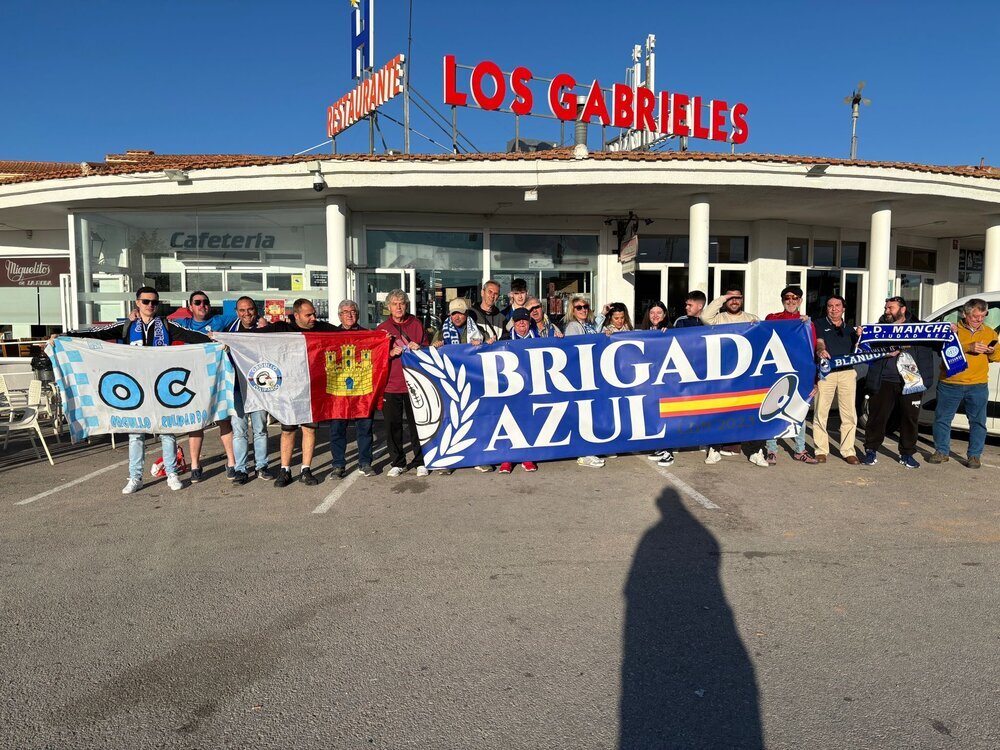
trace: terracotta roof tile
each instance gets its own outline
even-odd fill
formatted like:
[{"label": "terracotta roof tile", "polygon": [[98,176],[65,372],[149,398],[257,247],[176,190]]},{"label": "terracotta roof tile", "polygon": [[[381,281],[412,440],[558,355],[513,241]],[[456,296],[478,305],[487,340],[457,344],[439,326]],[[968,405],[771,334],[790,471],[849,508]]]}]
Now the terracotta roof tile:
[{"label": "terracotta roof tile", "polygon": [[[4,174],[3,165],[32,164],[47,166],[13,172],[13,176],[0,179],[5,184],[78,177],[89,174],[116,175],[173,169],[210,169],[302,163],[316,161],[441,163],[520,161],[573,161],[572,149],[559,148],[540,152],[464,154],[315,154],[284,156],[241,154],[158,154],[144,150],[130,150],[122,154],[109,154],[103,163],[0,162],[0,175]],[[1000,168],[985,166],[957,166],[927,165],[907,162],[853,161],[846,159],[773,154],[699,152],[695,151],[639,152],[596,152],[589,153],[589,160],[615,162],[696,162],[769,163],[844,166],[897,169],[934,174],[1000,179]]]}]

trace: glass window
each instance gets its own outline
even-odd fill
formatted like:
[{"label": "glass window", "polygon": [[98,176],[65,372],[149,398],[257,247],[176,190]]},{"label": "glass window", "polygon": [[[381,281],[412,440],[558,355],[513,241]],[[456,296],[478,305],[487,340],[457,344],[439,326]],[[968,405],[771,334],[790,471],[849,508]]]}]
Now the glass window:
[{"label": "glass window", "polygon": [[223,275],[222,272],[188,271],[186,275],[186,281],[188,293],[199,290],[207,292],[210,290],[217,291],[223,291],[222,280]]},{"label": "glass window", "polygon": [[501,307],[510,303],[507,294],[514,278],[523,278],[527,283],[529,294],[538,297],[546,302],[550,317],[556,321],[561,320],[570,296],[577,294],[591,294],[593,289],[593,276],[596,271],[598,252],[598,240],[597,235],[499,234],[490,234],[490,275],[501,284]]},{"label": "glass window", "polygon": [[833,266],[837,265],[836,259],[837,253],[837,242],[830,240],[814,240],[813,247],[814,254],[813,263],[814,266]]},{"label": "glass window", "polygon": [[936,272],[936,251],[902,246],[897,247],[896,267],[900,270],[920,271],[932,273]]},{"label": "glass window", "polygon": [[747,259],[748,237],[734,237],[720,236],[710,238],[709,251],[709,263],[746,263]]},{"label": "glass window", "polygon": [[820,317],[826,313],[826,304],[829,297],[834,294],[844,296],[841,287],[841,273],[837,270],[813,270],[807,270],[807,284],[808,292],[805,313],[811,317]]},{"label": "glass window", "polygon": [[687,263],[689,259],[689,244],[688,237],[683,235],[649,236],[640,234],[637,261],[649,263]]},{"label": "glass window", "polygon": [[457,297],[467,298],[474,303],[478,302],[483,273],[483,233],[473,231],[418,231],[373,229],[366,232],[366,267],[358,270],[358,285],[364,325],[375,326],[389,314],[384,302],[386,283],[390,289],[398,287],[398,278],[378,276],[373,269],[416,269],[414,281],[415,289],[404,288],[413,300],[415,310],[425,327],[432,330],[438,328],[446,313],[448,301]]},{"label": "glass window", "polygon": [[82,324],[122,315],[134,297],[134,290],[143,285],[152,285],[161,293],[161,311],[185,303],[190,292],[201,288],[220,310],[224,301],[233,301],[245,291],[260,290],[266,278],[276,298],[285,297],[291,299],[310,289],[311,270],[326,271],[326,239],[325,212],[323,206],[307,206],[299,208],[251,208],[222,211],[164,210],[110,211],[76,215],[77,296]]},{"label": "glass window", "polygon": [[241,292],[252,291],[259,291],[263,289],[263,272],[252,272],[232,271],[227,273],[227,287],[228,291],[237,291]]},{"label": "glass window", "polygon": [[793,238],[789,237],[786,242],[786,264],[796,266],[808,266],[808,258],[809,242],[808,238]]},{"label": "glass window", "polygon": [[840,266],[846,268],[864,268],[867,266],[866,247],[866,242],[847,241],[841,243],[841,255]]}]

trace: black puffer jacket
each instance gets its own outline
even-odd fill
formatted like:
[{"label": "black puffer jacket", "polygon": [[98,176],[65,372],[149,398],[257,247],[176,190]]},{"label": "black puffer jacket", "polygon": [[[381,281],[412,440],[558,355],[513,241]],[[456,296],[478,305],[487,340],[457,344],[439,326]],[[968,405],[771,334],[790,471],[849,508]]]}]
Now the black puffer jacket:
[{"label": "black puffer jacket", "polygon": [[[935,380],[937,354],[930,345],[912,345],[904,349],[913,356],[924,384],[929,389]],[[871,362],[865,380],[865,387],[868,392],[874,393],[880,389],[884,371],[890,366],[896,373],[896,357],[889,357]],[[906,323],[920,323],[925,322],[908,315]]]}]

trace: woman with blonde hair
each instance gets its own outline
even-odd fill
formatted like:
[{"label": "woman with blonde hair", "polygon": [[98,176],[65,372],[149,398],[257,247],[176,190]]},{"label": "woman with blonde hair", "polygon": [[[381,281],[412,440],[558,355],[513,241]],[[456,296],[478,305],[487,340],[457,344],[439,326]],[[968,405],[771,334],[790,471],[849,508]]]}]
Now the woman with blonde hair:
[{"label": "woman with blonde hair", "polygon": [[[591,307],[588,298],[577,294],[570,301],[570,319],[564,327],[565,336],[580,335],[595,335],[601,332],[594,323]],[[577,459],[578,465],[593,468],[602,468],[605,464],[605,460],[597,456],[584,456]]]},{"label": "woman with blonde hair", "polygon": [[592,310],[588,297],[577,295],[571,298],[569,306],[569,320],[564,326],[564,332],[565,336],[588,334],[595,334],[601,332],[595,324]]}]

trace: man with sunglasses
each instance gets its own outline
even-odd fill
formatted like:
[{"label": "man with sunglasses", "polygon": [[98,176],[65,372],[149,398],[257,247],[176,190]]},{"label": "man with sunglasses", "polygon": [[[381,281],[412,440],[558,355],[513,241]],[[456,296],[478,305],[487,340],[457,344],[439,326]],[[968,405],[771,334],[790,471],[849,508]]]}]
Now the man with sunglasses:
[{"label": "man with sunglasses", "polygon": [[[801,314],[800,307],[804,293],[800,286],[792,285],[782,290],[781,297],[783,308],[781,312],[768,314],[765,318],[766,321],[810,321],[808,316]],[[817,464],[818,460],[810,456],[805,447],[805,421],[802,422],[794,441],[795,447],[794,460],[808,464]],[[777,439],[766,440],[766,460],[769,465],[775,465],[777,461]],[[816,346],[816,338],[815,327],[810,325],[813,341],[814,351]]]},{"label": "man with sunglasses", "polygon": [[[142,286],[136,292],[136,312],[133,319],[111,324],[94,330],[69,332],[63,335],[79,338],[99,339],[108,341],[117,340],[132,346],[167,346],[176,341],[194,344],[211,342],[206,335],[182,327],[157,315],[159,302],[158,292],[152,287]],[[130,433],[129,438],[129,479],[121,494],[132,494],[141,488],[145,456],[145,433]],[[175,435],[161,433],[160,437],[164,467],[168,487],[175,492],[184,486],[178,475],[176,460],[177,449]]]},{"label": "man with sunglasses", "polygon": [[[860,461],[856,454],[855,441],[857,426],[856,401],[857,373],[854,367],[829,372],[826,377],[818,382],[813,408],[813,431],[816,461],[826,463],[830,451],[828,425],[829,413],[835,399],[840,419],[840,453],[845,462],[851,465],[859,465]],[[848,355],[854,352],[858,338],[857,332],[848,326],[845,320],[846,300],[840,295],[832,295],[827,298],[825,316],[812,319],[815,331],[817,357],[824,359]]]},{"label": "man with sunglasses", "polygon": [[[212,307],[207,294],[201,290],[190,293],[188,307],[191,313],[191,317],[176,320],[178,326],[202,333],[209,334],[215,331],[226,331],[240,319],[229,316],[224,316],[220,314],[212,315]],[[218,420],[220,441],[223,445],[227,460],[226,474],[228,479],[238,484],[245,484],[248,480],[247,474],[237,468],[233,443],[233,433],[230,419]],[[200,463],[204,437],[204,429],[189,433],[189,447],[191,454],[191,480],[194,484],[203,480],[203,470]]]}]

